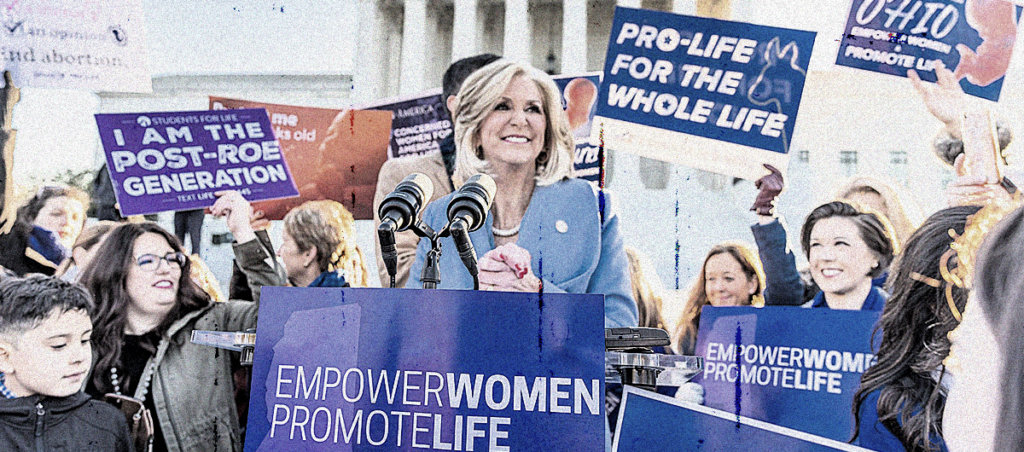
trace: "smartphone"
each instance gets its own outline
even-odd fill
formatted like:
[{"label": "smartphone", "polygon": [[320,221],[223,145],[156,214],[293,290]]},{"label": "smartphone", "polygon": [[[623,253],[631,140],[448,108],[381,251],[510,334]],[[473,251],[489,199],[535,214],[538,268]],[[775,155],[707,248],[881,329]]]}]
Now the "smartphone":
[{"label": "smartphone", "polygon": [[999,152],[998,136],[995,121],[991,112],[987,110],[972,112],[966,112],[961,115],[961,133],[964,150],[964,169],[967,174],[985,177],[986,183],[997,184],[1002,180],[1001,169],[999,163]]}]

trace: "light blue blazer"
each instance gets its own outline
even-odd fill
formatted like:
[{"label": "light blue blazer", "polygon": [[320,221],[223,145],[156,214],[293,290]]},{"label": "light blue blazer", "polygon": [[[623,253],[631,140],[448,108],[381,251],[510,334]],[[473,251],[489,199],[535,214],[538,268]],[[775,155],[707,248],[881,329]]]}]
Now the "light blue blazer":
[{"label": "light blue blazer", "polygon": [[[544,292],[591,293],[605,295],[605,328],[638,325],[638,312],[633,299],[627,258],[620,233],[618,216],[613,211],[607,193],[600,197],[590,183],[577,179],[567,179],[548,186],[536,186],[522,220],[517,245],[530,251],[532,272],[544,281]],[[452,239],[448,237],[441,240],[443,251],[439,262],[441,281],[437,288],[452,289],[472,289],[472,278],[460,259]],[[422,216],[424,223],[439,231],[447,223],[446,208],[454,193],[445,196],[427,205]],[[489,215],[484,225],[469,235],[478,257],[495,248],[491,227],[493,220]],[[420,240],[406,288],[422,288],[420,278],[426,254],[429,250],[429,240]]]}]

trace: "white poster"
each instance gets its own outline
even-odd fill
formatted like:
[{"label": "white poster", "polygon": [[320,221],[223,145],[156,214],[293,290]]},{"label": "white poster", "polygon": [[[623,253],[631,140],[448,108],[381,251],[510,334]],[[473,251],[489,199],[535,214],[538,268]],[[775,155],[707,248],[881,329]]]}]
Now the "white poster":
[{"label": "white poster", "polygon": [[144,19],[140,0],[0,0],[0,69],[11,71],[15,84],[20,87],[39,87],[126,92],[152,92],[151,79],[147,67]]}]

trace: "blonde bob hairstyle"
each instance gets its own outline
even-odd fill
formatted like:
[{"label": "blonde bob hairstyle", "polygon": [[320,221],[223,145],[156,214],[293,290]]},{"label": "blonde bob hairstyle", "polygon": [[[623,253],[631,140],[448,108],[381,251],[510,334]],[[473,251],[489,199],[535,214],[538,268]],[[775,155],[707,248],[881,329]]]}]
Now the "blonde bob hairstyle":
[{"label": "blonde bob hairstyle", "polygon": [[541,186],[549,185],[572,176],[575,144],[568,118],[561,105],[560,92],[552,79],[545,73],[535,68],[505,59],[499,59],[473,72],[464,82],[456,97],[453,116],[456,148],[456,160],[453,180],[459,186],[476,173],[490,173],[490,167],[484,158],[481,145],[480,128],[483,121],[494,109],[507,87],[516,76],[524,76],[533,81],[541,92],[546,125],[544,146],[536,160],[536,185]]},{"label": "blonde bob hairstyle", "polygon": [[[904,243],[919,226],[921,222],[917,215],[911,215],[917,209],[906,209],[902,200],[908,198],[895,188],[875,178],[862,176],[848,180],[837,192],[835,197],[839,200],[846,200],[855,194],[872,194],[878,196],[883,204],[881,214],[887,218],[892,226],[899,243]],[[911,201],[909,207],[915,207]]]},{"label": "blonde bob hairstyle", "polygon": [[317,251],[316,262],[321,272],[341,270],[347,282],[354,287],[366,287],[368,274],[364,255],[355,242],[354,217],[342,204],[332,200],[307,201],[307,202],[289,211],[283,219],[285,232],[291,236],[299,250],[304,252],[314,247]]},{"label": "blonde bob hairstyle", "polygon": [[706,266],[711,257],[720,254],[728,254],[739,263],[743,272],[748,279],[756,277],[757,289],[745,305],[764,306],[763,292],[765,288],[765,276],[759,256],[750,245],[737,241],[728,241],[713,246],[704,258],[699,274],[690,291],[681,317],[675,331],[675,337],[673,341],[677,352],[684,355],[694,354],[699,323],[703,307],[710,304],[706,290]]}]

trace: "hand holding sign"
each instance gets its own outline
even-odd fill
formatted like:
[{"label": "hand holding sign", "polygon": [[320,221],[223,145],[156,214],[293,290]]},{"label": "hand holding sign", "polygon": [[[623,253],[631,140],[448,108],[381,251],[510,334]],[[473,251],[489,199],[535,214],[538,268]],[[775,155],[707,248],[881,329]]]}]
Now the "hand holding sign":
[{"label": "hand holding sign", "polygon": [[250,223],[250,219],[253,215],[251,205],[242,196],[239,192],[232,190],[226,191],[219,191],[214,194],[218,197],[214,204],[210,209],[212,214],[217,217],[225,217],[227,225],[237,243],[245,243],[256,238],[254,231]]},{"label": "hand holding sign", "polygon": [[940,62],[936,64],[935,71],[938,80],[934,86],[925,83],[915,70],[908,70],[907,75],[915,89],[921,97],[930,113],[944,124],[948,133],[954,138],[960,139],[960,130],[958,118],[965,108],[964,93],[952,72]]},{"label": "hand holding sign", "polygon": [[755,185],[759,190],[758,196],[750,210],[756,212],[761,216],[772,216],[774,209],[776,200],[784,188],[784,180],[780,171],[772,165],[766,164],[763,166],[770,171],[770,174],[764,176],[756,181]]}]

